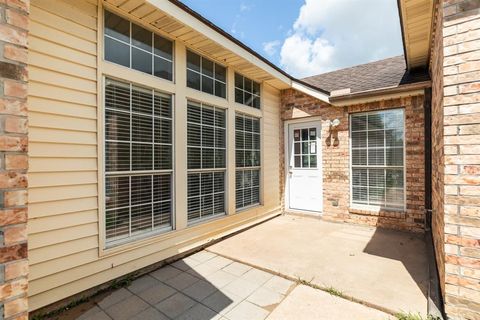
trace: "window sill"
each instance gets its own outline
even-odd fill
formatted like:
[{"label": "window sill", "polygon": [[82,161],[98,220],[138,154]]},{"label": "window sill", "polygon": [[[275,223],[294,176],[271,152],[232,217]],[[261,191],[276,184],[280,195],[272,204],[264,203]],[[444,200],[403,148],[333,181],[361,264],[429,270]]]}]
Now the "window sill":
[{"label": "window sill", "polygon": [[254,204],[237,209],[236,208],[235,214],[240,213],[251,210],[252,209],[256,208],[263,207],[260,203],[255,203],[257,204]]},{"label": "window sill", "polygon": [[348,210],[350,214],[364,215],[369,216],[374,216],[381,217],[394,218],[401,219],[406,217],[406,211],[404,210],[398,210],[375,207],[368,207],[362,206],[364,207],[356,206],[351,206]]}]

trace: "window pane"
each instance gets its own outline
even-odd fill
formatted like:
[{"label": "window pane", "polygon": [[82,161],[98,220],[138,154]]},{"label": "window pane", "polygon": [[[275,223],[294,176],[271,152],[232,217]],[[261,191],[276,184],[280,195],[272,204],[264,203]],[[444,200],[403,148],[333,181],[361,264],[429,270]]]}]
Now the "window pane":
[{"label": "window pane", "polygon": [[226,68],[218,64],[215,64],[215,79],[224,82],[226,82]]},{"label": "window pane", "polygon": [[213,78],[214,64],[213,62],[205,58],[202,58],[202,74]]},{"label": "window pane", "polygon": [[148,74],[152,74],[152,56],[151,54],[136,48],[132,48],[132,69],[147,73]]},{"label": "window pane", "polygon": [[130,22],[118,16],[107,11],[105,11],[105,34],[106,34],[124,42],[129,43],[130,41]]},{"label": "window pane", "polygon": [[137,25],[132,23],[132,45],[136,46],[149,52],[152,52],[152,32],[149,31]]},{"label": "window pane", "polygon": [[200,74],[197,73],[190,70],[187,70],[187,86],[193,89],[200,90],[201,86],[200,81]]},{"label": "window pane", "polygon": [[214,92],[214,80],[211,78],[204,76],[202,76],[202,91],[206,93],[213,94]]},{"label": "window pane", "polygon": [[196,220],[206,218],[225,213],[224,205],[225,199],[225,185],[224,181],[225,177],[224,172],[206,173],[188,173],[188,221],[193,222]]},{"label": "window pane", "polygon": [[126,83],[107,79],[105,89],[105,139],[106,197],[105,202],[106,210],[106,226],[107,242],[125,239],[160,228],[171,227],[171,174],[163,174],[159,175],[142,173],[142,175],[126,173],[119,176],[117,172],[126,171],[172,170],[172,144],[171,119],[158,117],[153,114],[171,115],[171,96],[155,93],[150,89],[146,89]]},{"label": "window pane", "polygon": [[218,81],[215,81],[215,95],[219,97],[224,98],[226,97],[226,86],[225,84]]},{"label": "window pane", "polygon": [[242,90],[236,88],[235,91],[235,102],[242,104],[244,104],[243,97],[243,91],[240,91]]},{"label": "window pane", "polygon": [[173,42],[160,36],[156,34],[154,34],[154,53],[166,59],[171,60],[172,60],[173,50]]},{"label": "window pane", "polygon": [[260,95],[260,84],[254,81],[253,84],[253,89],[252,93],[258,96]]},{"label": "window pane", "polygon": [[201,60],[200,56],[190,51],[187,51],[187,68],[200,72],[200,60]]},{"label": "window pane", "polygon": [[238,88],[242,89],[244,88],[243,81],[243,77],[240,75],[236,73],[235,74],[235,87]]},{"label": "window pane", "polygon": [[379,206],[394,209],[403,209],[404,203],[404,150],[403,146],[404,124],[404,114],[402,109],[396,109],[351,116],[351,135],[352,147],[351,151],[352,175],[352,201],[356,203]]},{"label": "window pane", "polygon": [[158,57],[154,57],[154,75],[161,78],[168,80],[173,80],[172,62],[163,59]]},{"label": "window pane", "polygon": [[122,65],[126,67],[130,67],[130,50],[129,46],[116,40],[106,37],[105,38],[105,60]]}]

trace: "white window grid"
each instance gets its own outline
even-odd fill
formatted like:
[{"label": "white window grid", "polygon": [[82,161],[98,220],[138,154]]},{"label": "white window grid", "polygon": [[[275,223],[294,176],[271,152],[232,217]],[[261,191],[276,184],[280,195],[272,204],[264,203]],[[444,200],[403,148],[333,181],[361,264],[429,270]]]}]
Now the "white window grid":
[{"label": "white window grid", "polygon": [[[174,43],[173,41],[155,33],[147,29],[142,26],[135,24],[138,26],[146,30],[151,33],[152,43],[152,51],[150,52],[144,49],[134,45],[132,42],[132,26],[134,23],[127,19],[121,17],[129,22],[129,38],[130,42],[126,42],[122,40],[116,38],[106,33],[104,27],[104,37],[108,38],[112,40],[129,46],[129,68],[132,68],[132,48],[136,49],[151,55],[152,71],[151,75],[154,75],[155,67],[154,69],[155,61],[155,57],[161,59],[170,63],[172,67],[172,79],[164,79],[170,81],[174,81],[174,70],[173,66],[174,50]],[[172,59],[167,58],[159,55],[155,53],[154,40],[155,42],[155,35],[164,39],[168,41],[172,42]],[[115,15],[117,14],[105,10],[105,11]]]},{"label": "white window grid", "polygon": [[[214,197],[218,194],[223,194],[224,198],[224,209],[225,207],[225,189],[223,191],[215,192],[203,193],[202,186],[202,173],[223,173],[224,177],[224,189],[226,186],[225,182],[226,174],[226,161],[225,162],[225,166],[220,168],[203,168],[203,161],[201,161],[202,168],[198,169],[187,169],[188,175],[193,174],[199,174],[200,178],[200,184],[199,186],[200,192],[198,196],[189,196],[187,190],[187,203],[188,199],[199,198],[201,201],[201,197],[210,196]],[[187,104],[193,105],[200,108],[200,123],[196,122],[187,121],[187,131],[188,129],[188,124],[191,124],[202,127],[210,127],[214,129],[221,129],[226,133],[226,117],[225,120],[225,127],[216,126],[215,121],[215,115],[214,118],[214,123],[210,125],[203,123],[203,108],[211,108],[214,112],[219,111],[226,113],[224,109],[191,101],[189,100]],[[212,215],[204,216],[202,213],[202,207],[200,204],[200,216],[195,219],[189,219],[189,223],[197,223],[208,219],[226,214],[225,209],[223,212]],[[221,150],[224,152],[226,160],[226,147],[204,147],[203,145],[197,146],[192,146],[188,145],[187,148],[196,148],[200,150],[202,155],[203,149],[214,149],[214,160],[216,155],[217,150]],[[216,146],[216,137],[214,133],[214,146]],[[203,139],[202,134],[203,130],[201,130],[200,142]]]},{"label": "white window grid", "polygon": [[[350,184],[351,204],[369,207],[376,206],[389,210],[405,210],[406,206],[406,194],[405,190],[406,186],[405,157],[405,114],[404,109],[390,109],[392,110],[387,110],[364,112],[352,114],[350,117],[350,173],[351,180]],[[352,118],[360,116],[367,116],[367,122],[368,120],[368,115],[381,114],[385,115],[389,112],[397,111],[401,110],[403,118],[402,135],[403,146],[387,146],[387,136],[385,132],[390,129],[386,128],[369,130],[368,127],[364,130],[352,130]],[[387,170],[402,170],[403,180],[402,182],[403,188],[393,187],[388,187],[388,189],[402,192],[403,196],[403,202],[387,202],[386,196],[387,184]],[[383,159],[384,165],[361,165],[353,164],[353,150],[366,150],[366,161],[369,162],[369,150],[383,150]],[[368,131],[384,131],[384,135],[383,147],[368,147]],[[387,157],[387,150],[391,150],[393,149],[402,150],[403,165],[386,165]],[[370,170],[383,170],[383,187],[376,187],[370,186]],[[365,169],[367,174],[366,181],[366,185],[353,185],[353,169]],[[353,147],[352,141],[354,133],[358,133],[359,132],[363,132],[367,133],[366,147]],[[367,188],[367,201],[353,200],[353,188],[356,187]],[[385,189],[383,201],[370,201],[370,189]]]},{"label": "white window grid", "polygon": [[[216,93],[215,81],[221,83],[225,85],[225,91],[227,88],[226,84],[227,85],[226,81],[224,81],[220,80],[215,77],[215,70],[217,66],[218,65],[219,65],[223,68],[227,68],[226,67],[219,64],[212,60],[206,58],[190,50],[187,50],[187,51],[200,57],[200,71],[195,70],[187,66],[187,70],[197,74],[200,76],[200,90],[198,91],[206,92],[203,89],[202,77],[205,77],[213,80],[213,95],[220,97]],[[213,63],[213,77],[205,74],[202,72],[203,64],[203,60],[207,60]]]},{"label": "white window grid", "polygon": [[[254,83],[258,85],[260,88],[260,84],[259,83],[252,80],[237,73],[235,75],[240,77],[242,78],[243,88],[241,88],[235,85],[235,89],[243,92],[243,96],[242,102],[237,101],[235,102],[240,103],[244,105],[250,106],[250,105],[246,103],[245,98],[245,93],[250,94],[252,97],[252,99],[257,98],[261,101],[261,91],[260,94],[255,94],[253,91],[253,85]],[[252,91],[248,91],[244,89],[245,87],[245,80],[251,81],[252,83]],[[261,105],[260,105],[258,109],[261,109]],[[253,107],[253,106],[251,107],[255,108],[257,107]]]},{"label": "white window grid", "polygon": [[[259,179],[258,185],[254,185],[253,183],[248,187],[238,188],[236,183],[236,196],[241,190],[242,196],[241,206],[237,205],[241,202],[236,199],[237,210],[239,210],[254,206],[260,204],[260,176],[261,166],[246,166],[245,155],[245,151],[256,151],[260,152],[261,148],[261,144],[258,149],[253,149],[253,141],[252,142],[252,149],[245,149],[245,133],[252,133],[252,139],[254,140],[253,136],[257,135],[260,140],[260,123],[258,125],[259,130],[256,133],[253,128],[253,122],[252,125],[252,130],[245,130],[245,120],[244,122],[243,129],[239,130],[237,124],[235,124],[235,130],[236,134],[239,132],[243,133],[243,144],[244,148],[236,148],[236,150],[243,151],[242,153],[244,157],[243,162],[245,166],[236,166],[236,176],[237,178],[237,173],[241,172],[244,177],[246,171],[250,171],[251,174],[254,171],[258,171],[258,175]],[[257,195],[258,202],[245,203],[245,192],[252,192],[256,189],[258,189],[258,197]],[[256,121],[260,121],[260,119],[242,114],[237,113],[235,118],[239,117],[245,119],[250,119]],[[258,160],[261,162],[261,159]]]},{"label": "white window grid", "polygon": [[[198,199],[199,203],[199,209],[198,207],[199,216],[195,218],[190,218],[190,213],[193,208],[187,208],[188,214],[188,224],[194,224],[220,216],[226,215],[225,206],[226,201],[225,196],[226,192],[225,191],[226,186],[225,182],[226,174],[225,175],[226,170],[202,170],[200,171],[189,171],[187,176],[198,175],[199,177],[199,194],[194,196],[187,195],[187,203],[192,199]],[[213,213],[205,213],[206,209],[203,205],[203,201],[202,201],[205,197],[212,196],[212,205],[214,206],[215,202],[215,195],[221,195],[223,199],[223,211],[214,213],[214,207],[211,207]],[[210,192],[204,190],[204,180],[205,173],[211,173],[213,181],[212,183],[213,187]],[[215,191],[215,174],[219,174],[219,173],[223,174],[223,184],[224,188],[223,191]]]},{"label": "white window grid", "polygon": [[[149,234],[162,232],[173,229],[173,165],[174,161],[173,156],[173,143],[161,143],[155,142],[155,127],[152,121],[152,142],[144,142],[132,141],[132,115],[137,114],[145,117],[146,113],[140,113],[132,111],[132,92],[134,88],[144,91],[150,91],[152,94],[152,120],[155,118],[167,120],[171,121],[171,139],[173,142],[173,109],[171,105],[172,98],[171,95],[164,94],[152,89],[139,86],[129,82],[122,81],[105,78],[105,86],[109,83],[113,83],[120,86],[128,87],[129,91],[129,112],[113,108],[109,108],[105,102],[104,104],[104,121],[106,120],[106,111],[109,110],[130,115],[130,139],[128,142],[130,145],[130,170],[122,171],[106,171],[106,163],[104,163],[104,180],[104,184],[107,188],[106,180],[110,177],[129,177],[129,185],[131,188],[131,180],[132,176],[141,175],[150,175],[152,180],[152,200],[153,198],[153,177],[159,175],[170,175],[170,192],[171,198],[166,200],[156,201],[149,202],[135,205],[131,205],[131,192],[129,192],[129,205],[107,209],[104,203],[105,216],[107,217],[109,212],[128,208],[129,212],[128,235],[109,239],[108,240],[106,231],[106,243],[112,246],[118,242],[122,243],[126,240],[135,240],[137,235],[148,236]],[[144,144],[155,145],[165,145],[171,147],[171,157],[170,161],[171,165],[170,169],[160,169],[155,170],[155,153],[152,149],[152,170],[132,170],[132,148],[133,144]],[[152,205],[152,226],[151,230],[133,233],[132,230],[132,208],[139,207],[143,205]],[[154,229],[154,205],[170,202],[171,217],[170,226]],[[171,117],[167,117],[155,115],[155,96],[159,96],[170,100]],[[127,141],[111,139],[106,140],[105,131],[104,129],[104,151],[107,142],[118,142],[125,143]],[[108,96],[104,95],[104,102]],[[104,122],[104,127],[108,124]]]}]

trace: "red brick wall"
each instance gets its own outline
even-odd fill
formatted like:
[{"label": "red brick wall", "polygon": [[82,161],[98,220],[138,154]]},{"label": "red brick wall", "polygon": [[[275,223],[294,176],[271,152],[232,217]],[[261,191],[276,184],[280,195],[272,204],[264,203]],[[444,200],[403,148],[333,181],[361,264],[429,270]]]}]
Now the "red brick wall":
[{"label": "red brick wall", "polygon": [[[438,26],[442,29],[443,53],[443,104],[439,102],[437,118],[439,127],[443,129],[443,139],[437,139],[438,144],[434,148],[438,150],[435,163],[445,165],[439,169],[439,180],[443,179],[444,197],[439,209],[443,204],[445,241],[445,278],[444,282],[445,308],[448,316],[455,319],[480,319],[480,0],[443,0],[443,21]],[[434,83],[439,86],[441,73],[437,71],[433,76]],[[440,89],[434,99],[440,100]],[[438,189],[443,187],[438,185]]]},{"label": "red brick wall", "polygon": [[[282,120],[288,120],[297,118],[321,116],[322,127],[323,187],[323,219],[327,220],[357,223],[396,229],[423,232],[425,216],[424,211],[424,113],[423,107],[424,99],[423,95],[375,102],[344,107],[335,107],[291,89],[282,92]],[[350,198],[349,161],[349,113],[389,109],[399,107],[405,108],[406,118],[406,188],[407,208],[406,212],[378,211],[380,212],[354,210],[349,208]],[[282,199],[284,199],[284,144],[282,140],[281,145],[281,164]],[[340,124],[337,129],[331,132],[325,122],[334,119],[340,119]]]},{"label": "red brick wall", "polygon": [[431,54],[430,70],[430,74],[432,81],[432,99],[431,103],[432,109],[432,132],[431,136],[432,146],[432,226],[432,233],[439,276],[440,285],[443,295],[445,290],[445,269],[444,230],[445,226],[444,221],[444,197],[445,191],[450,192],[444,189],[444,164],[443,119],[444,115],[443,104],[443,37],[442,33],[443,13],[441,5],[436,11],[434,35],[434,43]]},{"label": "red brick wall", "polygon": [[28,161],[27,148],[28,144],[27,135],[27,107],[26,103],[28,74],[26,66],[27,60],[27,41],[29,0],[0,0],[0,319],[28,319],[27,290],[28,285],[27,276],[28,272],[26,227],[27,213],[27,177]]}]

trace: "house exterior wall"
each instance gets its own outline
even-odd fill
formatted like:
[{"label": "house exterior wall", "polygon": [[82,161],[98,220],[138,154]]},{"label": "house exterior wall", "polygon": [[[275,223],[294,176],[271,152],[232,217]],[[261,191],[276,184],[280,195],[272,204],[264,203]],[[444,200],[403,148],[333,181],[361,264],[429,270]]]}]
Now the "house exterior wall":
[{"label": "house exterior wall", "polygon": [[[419,95],[359,104],[343,107],[333,106],[301,93],[292,89],[282,91],[282,120],[286,121],[294,119],[313,117],[320,117],[322,125],[323,196],[323,209],[322,218],[326,220],[347,222],[419,232],[423,232],[425,218],[424,209],[425,204],[424,187],[424,114],[423,106],[425,96]],[[406,212],[396,212],[383,210],[377,211],[358,210],[350,207],[350,193],[349,114],[360,112],[390,109],[401,107],[405,109],[405,134],[406,158],[405,162],[406,174]],[[281,166],[282,196],[282,202],[285,206],[284,196],[285,184],[284,138],[282,133],[281,156],[282,162]],[[325,121],[339,118],[340,124],[336,130],[330,131]]]},{"label": "house exterior wall", "polygon": [[27,130],[27,104],[26,100],[28,75],[26,64],[28,42],[27,35],[29,28],[28,18],[29,6],[29,0],[21,1],[0,1],[0,319],[28,319],[28,303],[27,299],[28,281],[27,238],[26,234],[27,208],[27,180],[28,158],[27,151],[28,147]]},{"label": "house exterior wall", "polygon": [[[280,92],[267,84],[262,84],[262,111],[234,103],[233,85],[234,69],[228,68],[228,100],[222,99],[186,88],[186,46],[180,42],[175,43],[175,83],[169,82],[103,61],[102,56],[102,4],[94,0],[33,0],[31,6],[31,24],[29,66],[30,72],[29,103],[30,130],[28,135],[30,142],[30,214],[28,226],[30,266],[29,291],[29,310],[34,310],[186,251],[280,213],[278,152],[280,125]],[[111,76],[173,94],[175,103],[175,137],[179,142],[175,152],[176,210],[174,218],[177,230],[107,249],[104,240],[102,131],[103,127],[103,76]],[[186,199],[186,106],[187,98],[227,108],[227,135],[227,208],[227,216],[187,227]],[[235,214],[235,179],[234,124],[236,111],[261,118],[262,146],[261,205]]]},{"label": "house exterior wall", "polygon": [[[437,226],[434,225],[436,238],[437,259],[443,284],[446,314],[452,319],[479,319],[480,307],[480,131],[480,1],[444,0],[440,4],[437,26],[437,36],[434,48],[435,56],[432,65],[432,74],[435,92],[433,96],[434,108],[434,145],[433,163],[438,166],[438,172],[433,177],[437,219]],[[440,235],[443,225],[441,215],[444,215],[444,236]],[[443,101],[440,97],[443,85]],[[442,49],[444,55],[442,68]],[[444,238],[444,250],[441,242]]]}]

